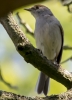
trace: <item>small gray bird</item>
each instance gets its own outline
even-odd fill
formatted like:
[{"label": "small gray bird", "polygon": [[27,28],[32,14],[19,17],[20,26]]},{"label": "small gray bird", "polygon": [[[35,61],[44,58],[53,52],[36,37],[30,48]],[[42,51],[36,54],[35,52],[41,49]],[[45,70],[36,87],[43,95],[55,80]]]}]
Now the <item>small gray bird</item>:
[{"label": "small gray bird", "polygon": [[[55,63],[59,64],[62,56],[63,46],[63,39],[64,41],[63,35],[63,31],[62,27],[60,23],[57,19],[53,14],[50,9],[42,5],[35,5],[34,7],[27,9],[24,10],[30,11],[32,15],[33,15],[36,20],[35,27],[35,36],[37,48],[41,50],[44,55],[45,56],[50,60]],[[43,92],[46,96],[47,95],[49,86],[49,80],[50,80],[48,76],[47,76],[42,72],[41,71],[40,75],[37,88],[37,91],[39,94]]]}]

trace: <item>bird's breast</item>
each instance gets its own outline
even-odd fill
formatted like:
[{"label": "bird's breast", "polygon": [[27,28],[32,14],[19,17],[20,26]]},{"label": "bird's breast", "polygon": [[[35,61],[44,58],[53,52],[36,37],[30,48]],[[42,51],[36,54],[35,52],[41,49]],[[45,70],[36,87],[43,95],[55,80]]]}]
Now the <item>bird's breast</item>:
[{"label": "bird's breast", "polygon": [[43,23],[45,24],[36,24],[35,30],[35,34],[36,44],[38,48],[42,50],[43,53],[48,59],[53,60],[58,54],[61,48],[61,43],[62,45],[61,41],[62,43],[60,31],[58,27],[55,25],[50,25],[47,23]]}]

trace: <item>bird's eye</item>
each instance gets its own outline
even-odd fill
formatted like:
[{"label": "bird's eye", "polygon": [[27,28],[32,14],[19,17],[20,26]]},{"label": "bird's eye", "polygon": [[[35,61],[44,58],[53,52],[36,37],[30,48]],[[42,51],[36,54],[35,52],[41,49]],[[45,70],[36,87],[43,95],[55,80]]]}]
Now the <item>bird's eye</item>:
[{"label": "bird's eye", "polygon": [[36,5],[36,9],[39,9],[38,5],[37,7]]}]

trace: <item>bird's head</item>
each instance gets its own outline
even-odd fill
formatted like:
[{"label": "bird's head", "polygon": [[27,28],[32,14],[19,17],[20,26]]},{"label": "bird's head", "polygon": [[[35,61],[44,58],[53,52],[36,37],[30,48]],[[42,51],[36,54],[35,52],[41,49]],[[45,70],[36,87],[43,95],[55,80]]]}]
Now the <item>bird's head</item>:
[{"label": "bird's head", "polygon": [[50,9],[45,6],[41,5],[36,5],[30,8],[24,10],[26,10],[30,12],[31,12],[32,15],[36,18],[40,17],[41,16],[48,15],[52,16],[53,14],[50,10]]}]

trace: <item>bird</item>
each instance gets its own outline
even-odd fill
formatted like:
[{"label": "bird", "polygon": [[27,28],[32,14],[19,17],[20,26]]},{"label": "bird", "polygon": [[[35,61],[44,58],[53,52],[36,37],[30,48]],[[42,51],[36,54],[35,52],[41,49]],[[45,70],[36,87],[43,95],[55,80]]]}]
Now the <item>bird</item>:
[{"label": "bird", "polygon": [[[46,56],[49,61],[50,59],[53,63],[60,64],[60,62],[62,57],[63,49],[64,37],[64,33],[61,23],[60,25],[60,21],[57,19],[49,8],[43,5],[34,5],[33,7],[26,9],[25,10],[29,11],[34,17],[36,22],[35,23],[35,29],[34,34],[36,42],[37,48],[41,50],[44,56]],[[42,72],[40,72],[40,74],[37,87],[37,93],[39,94],[44,93],[45,96],[47,96],[49,88],[50,80],[50,78]]]}]

